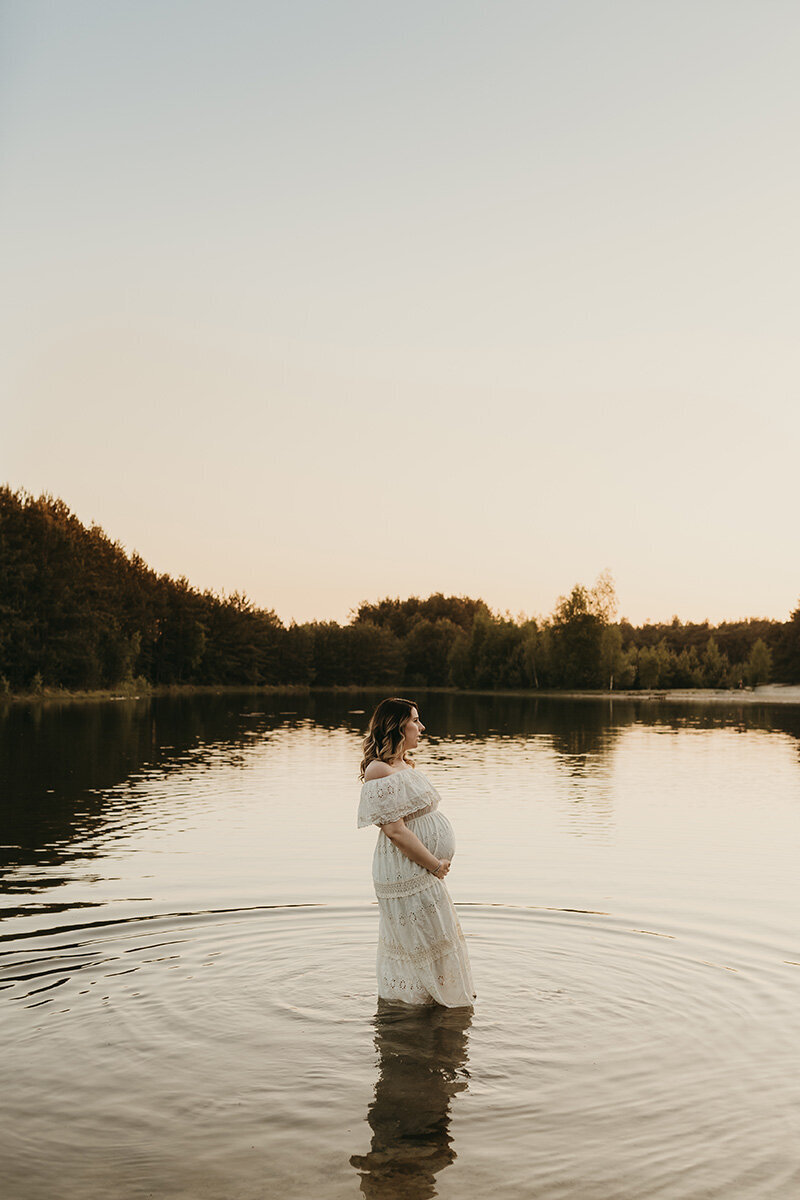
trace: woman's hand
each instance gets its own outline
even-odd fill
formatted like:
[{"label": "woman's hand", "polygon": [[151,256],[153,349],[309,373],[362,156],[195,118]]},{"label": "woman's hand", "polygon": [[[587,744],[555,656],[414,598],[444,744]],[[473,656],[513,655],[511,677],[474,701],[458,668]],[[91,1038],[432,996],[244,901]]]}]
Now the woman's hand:
[{"label": "woman's hand", "polygon": [[431,868],[430,863],[433,856],[431,852],[413,832],[405,824],[403,818],[399,818],[395,821],[386,823],[380,826],[383,833],[409,859],[432,873],[442,881],[450,870],[451,860],[447,859],[438,860],[438,866]]}]

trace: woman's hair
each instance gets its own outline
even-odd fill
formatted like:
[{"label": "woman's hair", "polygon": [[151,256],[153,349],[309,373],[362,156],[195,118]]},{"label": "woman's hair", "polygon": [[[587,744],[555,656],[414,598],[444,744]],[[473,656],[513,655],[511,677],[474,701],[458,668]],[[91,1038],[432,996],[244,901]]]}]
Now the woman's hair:
[{"label": "woman's hair", "polygon": [[[403,743],[405,727],[411,716],[412,709],[416,707],[416,701],[395,697],[385,699],[378,704],[370,719],[367,732],[363,740],[364,755],[360,767],[360,778],[363,779],[367,765],[376,759],[388,763],[395,759]],[[405,754],[404,761],[414,764]]]}]

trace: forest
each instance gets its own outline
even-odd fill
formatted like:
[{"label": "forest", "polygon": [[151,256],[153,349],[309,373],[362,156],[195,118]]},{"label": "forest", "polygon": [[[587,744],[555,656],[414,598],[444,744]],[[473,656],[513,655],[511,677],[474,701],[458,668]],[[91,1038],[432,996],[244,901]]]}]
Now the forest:
[{"label": "forest", "polygon": [[784,620],[750,619],[711,626],[708,622],[634,625],[618,617],[614,583],[605,572],[591,587],[576,583],[547,617],[525,618],[492,612],[481,599],[434,594],[426,598],[387,598],[359,605],[346,625],[327,620],[285,626],[272,610],[259,608],[238,592],[223,596],[193,588],[186,579],[157,574],[136,554],[129,554],[97,525],[84,526],[62,500],[1,488],[0,493],[0,694],[36,693],[51,689],[85,690],[166,685],[250,685],[455,687],[461,689],[596,689],[741,688],[769,682],[800,683],[800,605]]}]

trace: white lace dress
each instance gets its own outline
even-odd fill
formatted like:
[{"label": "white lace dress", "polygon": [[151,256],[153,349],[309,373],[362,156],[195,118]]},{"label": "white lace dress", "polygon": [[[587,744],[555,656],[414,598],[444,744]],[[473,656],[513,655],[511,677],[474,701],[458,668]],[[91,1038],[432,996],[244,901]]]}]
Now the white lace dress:
[{"label": "white lace dress", "polygon": [[[447,1007],[471,1006],[475,995],[468,954],[460,923],[444,882],[403,854],[381,830],[373,858],[373,880],[380,913],[377,961],[378,996],[417,1005],[434,1002]],[[454,834],[448,819],[438,811],[440,796],[420,771],[410,768],[363,784],[358,815],[358,828],[373,824],[380,826],[401,818],[436,858],[452,858],[455,850]]]}]

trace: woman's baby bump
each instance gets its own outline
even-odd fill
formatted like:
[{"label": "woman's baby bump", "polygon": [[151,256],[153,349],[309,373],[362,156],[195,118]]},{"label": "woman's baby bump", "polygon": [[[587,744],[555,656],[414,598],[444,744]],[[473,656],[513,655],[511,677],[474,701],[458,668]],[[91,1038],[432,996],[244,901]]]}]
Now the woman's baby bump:
[{"label": "woman's baby bump", "polygon": [[441,859],[452,859],[455,851],[455,838],[453,828],[445,816],[440,811],[428,812],[423,810],[423,814],[419,816],[413,815],[406,818],[407,822],[414,820],[413,831],[433,855]]}]

